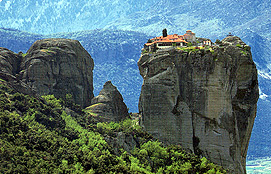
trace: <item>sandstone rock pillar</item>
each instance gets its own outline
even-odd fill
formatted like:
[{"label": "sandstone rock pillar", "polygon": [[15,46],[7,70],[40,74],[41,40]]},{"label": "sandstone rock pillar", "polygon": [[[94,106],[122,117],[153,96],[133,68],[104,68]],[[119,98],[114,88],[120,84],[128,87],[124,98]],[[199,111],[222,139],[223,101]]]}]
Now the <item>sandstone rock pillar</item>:
[{"label": "sandstone rock pillar", "polygon": [[139,101],[139,112],[142,114],[143,124],[148,131],[164,142],[178,144],[200,156],[204,156],[213,162],[223,166],[228,169],[232,173],[246,173],[245,165],[248,145],[256,113],[259,94],[257,76],[257,70],[252,58],[249,46],[244,43],[241,39],[235,36],[230,36],[222,40],[222,44],[213,48],[213,51],[206,49],[195,51],[191,50],[165,49],[161,49],[152,54],[148,53],[143,53],[138,63],[140,73],[144,80]]}]

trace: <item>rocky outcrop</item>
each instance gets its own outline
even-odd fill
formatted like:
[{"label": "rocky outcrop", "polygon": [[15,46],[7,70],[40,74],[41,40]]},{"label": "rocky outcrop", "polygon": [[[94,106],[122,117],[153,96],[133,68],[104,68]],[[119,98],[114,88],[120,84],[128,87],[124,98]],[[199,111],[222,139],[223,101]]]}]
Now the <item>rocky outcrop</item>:
[{"label": "rocky outcrop", "polygon": [[251,57],[250,47],[243,42],[237,36],[230,36],[222,40],[222,44],[213,48],[213,50],[207,49],[202,50],[174,49],[162,49],[153,54],[143,53],[138,63],[140,73],[144,80],[139,102],[139,111],[142,116],[142,121],[147,131],[166,143],[180,144],[188,150],[202,156],[205,156],[213,162],[223,166],[228,169],[232,173],[245,173],[246,156],[249,141],[256,113],[257,102],[259,93],[258,89],[257,72],[256,67]]},{"label": "rocky outcrop", "polygon": [[6,73],[15,76],[19,69],[18,65],[20,64],[20,55],[13,52],[5,48],[0,47],[0,61],[1,73]]},{"label": "rocky outcrop", "polygon": [[26,94],[31,95],[35,95],[35,93],[31,88],[31,87],[21,81],[18,77],[19,77],[18,74],[20,70],[20,64],[22,57],[22,53],[17,54],[5,48],[1,48],[0,46],[0,77],[1,81],[5,81],[17,91]]},{"label": "rocky outcrop", "polygon": [[79,41],[67,39],[46,39],[42,40],[39,40],[34,43],[23,58],[20,67],[20,78],[24,83],[28,85],[38,93],[38,94],[43,95],[53,94],[57,97],[65,98],[65,94],[72,94],[75,103],[79,104],[84,107],[89,106],[93,97],[93,72],[94,64],[93,60],[86,50],[82,47]]},{"label": "rocky outcrop", "polygon": [[117,122],[122,120],[128,117],[129,116],[127,107],[123,100],[122,96],[115,86],[110,82],[112,81],[107,81],[104,85],[98,96],[94,97],[91,102],[92,105],[86,108],[87,112],[98,118],[98,120],[102,121],[106,121],[108,122],[113,121]]}]

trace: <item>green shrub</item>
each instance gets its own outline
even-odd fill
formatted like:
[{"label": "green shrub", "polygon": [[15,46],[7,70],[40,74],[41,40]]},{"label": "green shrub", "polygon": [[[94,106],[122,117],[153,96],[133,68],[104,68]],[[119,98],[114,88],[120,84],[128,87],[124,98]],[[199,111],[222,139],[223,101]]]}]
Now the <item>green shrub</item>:
[{"label": "green shrub", "polygon": [[29,53],[24,53],[23,52],[22,57],[26,57],[28,54]]},{"label": "green shrub", "polygon": [[47,96],[42,96],[42,98],[44,98],[48,103],[49,104],[53,107],[59,109],[63,108],[62,107],[60,103],[60,100],[54,97],[54,95],[45,95]]},{"label": "green shrub", "polygon": [[142,52],[142,54],[148,53],[148,51],[144,49]]},{"label": "green shrub", "polygon": [[241,52],[243,55],[247,55],[248,53],[245,51],[241,50]]},{"label": "green shrub", "polygon": [[239,44],[236,44],[237,47],[241,48],[243,47]]},{"label": "green shrub", "polygon": [[216,39],[215,43],[219,45],[222,44],[222,43],[223,42],[218,39]]}]

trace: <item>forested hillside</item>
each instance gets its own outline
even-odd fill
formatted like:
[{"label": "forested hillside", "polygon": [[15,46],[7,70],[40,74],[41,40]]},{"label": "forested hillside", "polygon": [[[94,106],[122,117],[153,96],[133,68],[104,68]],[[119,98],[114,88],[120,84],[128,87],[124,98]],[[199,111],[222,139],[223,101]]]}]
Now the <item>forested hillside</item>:
[{"label": "forested hillside", "polygon": [[[139,126],[135,120],[128,119],[118,123],[105,123],[97,122],[94,115],[89,111],[84,111],[80,107],[71,102],[71,96],[67,95],[65,99],[57,99],[51,95],[37,98],[17,92],[3,80],[1,78],[0,86],[0,172],[3,173],[175,173],[227,173],[222,168],[207,161],[206,158],[200,158],[191,154],[186,153],[180,146],[166,146],[154,139]],[[127,143],[121,143],[120,134],[131,137],[134,142],[134,146],[125,150]],[[117,141],[109,141],[113,139]]]}]

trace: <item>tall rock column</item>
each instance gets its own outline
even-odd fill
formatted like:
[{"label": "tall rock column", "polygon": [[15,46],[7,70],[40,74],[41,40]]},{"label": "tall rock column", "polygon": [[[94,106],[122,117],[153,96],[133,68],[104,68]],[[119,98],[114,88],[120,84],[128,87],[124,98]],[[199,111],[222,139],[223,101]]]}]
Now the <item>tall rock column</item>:
[{"label": "tall rock column", "polygon": [[72,94],[75,103],[79,104],[84,107],[90,105],[93,97],[93,72],[94,64],[93,60],[86,50],[82,46],[79,41],[68,39],[46,39],[42,40],[39,40],[34,43],[28,51],[26,55],[23,59],[21,65],[21,70],[20,74],[23,81],[37,91],[38,94],[43,95],[53,94],[57,97],[65,97],[66,94]]},{"label": "tall rock column", "polygon": [[257,102],[259,94],[256,67],[251,57],[250,47],[243,42],[237,36],[230,36],[222,40],[222,44],[213,48],[213,50],[205,49],[200,50],[176,49],[161,49],[152,54],[144,53],[138,62],[140,73],[144,80],[139,102],[139,111],[142,115],[143,120],[143,124],[148,131],[161,140],[166,143],[180,144],[186,149],[198,155],[206,157],[215,163],[223,166],[228,169],[232,173],[246,173],[245,165],[248,145],[254,121],[256,114]]}]

